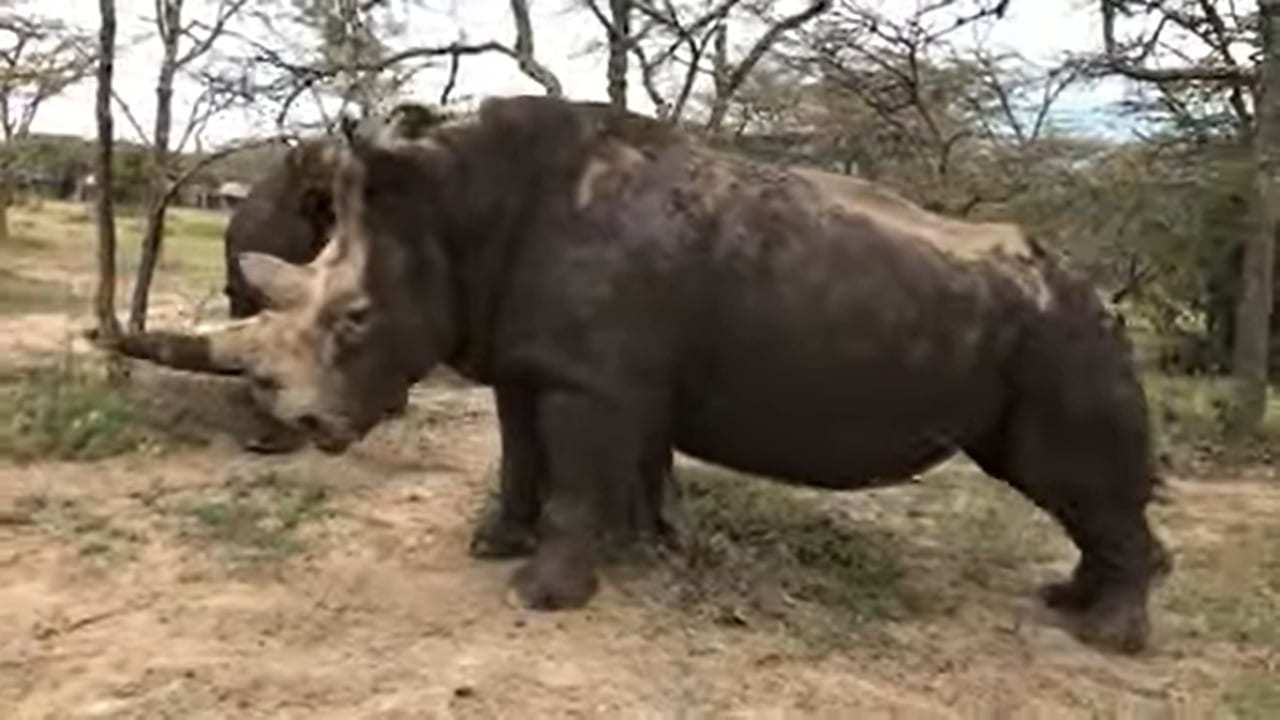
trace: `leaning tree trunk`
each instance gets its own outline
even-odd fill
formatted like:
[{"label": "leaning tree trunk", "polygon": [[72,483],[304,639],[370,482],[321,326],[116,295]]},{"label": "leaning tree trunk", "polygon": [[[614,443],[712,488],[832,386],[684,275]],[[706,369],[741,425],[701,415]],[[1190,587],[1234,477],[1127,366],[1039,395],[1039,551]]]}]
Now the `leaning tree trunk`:
[{"label": "leaning tree trunk", "polygon": [[7,178],[0,176],[0,246],[8,245],[10,239],[9,226],[9,209],[12,199],[12,195]]},{"label": "leaning tree trunk", "polygon": [[156,20],[162,35],[164,49],[156,89],[156,110],[153,143],[151,154],[151,173],[147,205],[148,209],[137,274],[130,308],[129,325],[130,332],[142,332],[145,328],[150,291],[165,235],[166,216],[170,197],[168,185],[169,151],[172,121],[172,106],[173,88],[178,66],[178,45],[180,37],[182,2],[170,0],[161,4],[164,15]]},{"label": "leaning tree trunk", "polygon": [[99,0],[101,19],[96,113],[98,132],[97,178],[98,196],[96,207],[98,238],[98,284],[95,296],[95,310],[99,335],[112,341],[121,334],[114,306],[116,241],[114,219],[112,162],[114,141],[111,109],[116,21],[114,0]]},{"label": "leaning tree trunk", "polygon": [[1259,0],[1263,45],[1255,143],[1258,222],[1245,243],[1242,279],[1242,291],[1236,314],[1236,341],[1233,364],[1236,388],[1231,420],[1232,429],[1238,433],[1252,432],[1261,425],[1266,410],[1270,317],[1272,302],[1275,234],[1277,225],[1280,184],[1280,36],[1280,0]]}]

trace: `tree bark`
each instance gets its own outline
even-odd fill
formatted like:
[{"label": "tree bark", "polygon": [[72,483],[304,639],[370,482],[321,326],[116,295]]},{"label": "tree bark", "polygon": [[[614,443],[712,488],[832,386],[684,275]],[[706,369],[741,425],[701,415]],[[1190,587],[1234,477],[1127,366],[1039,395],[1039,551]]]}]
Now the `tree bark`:
[{"label": "tree bark", "polygon": [[156,86],[156,112],[152,147],[147,219],[141,246],[139,265],[130,307],[129,330],[134,333],[144,331],[149,301],[149,294],[164,239],[167,208],[171,196],[168,192],[169,148],[171,135],[173,86],[177,69],[183,0],[162,0],[162,15],[156,21],[163,46],[163,55]]},{"label": "tree bark", "polygon": [[115,0],[99,0],[101,20],[97,82],[96,114],[98,131],[97,177],[98,195],[96,206],[98,238],[97,258],[98,262],[98,284],[95,295],[95,311],[99,336],[111,342],[120,337],[120,330],[114,307],[116,238],[114,220],[112,162],[114,141],[111,108],[116,27]]},{"label": "tree bark", "polygon": [[7,177],[0,177],[0,246],[8,245],[10,240],[9,223],[9,210],[12,200],[12,194]]},{"label": "tree bark", "polygon": [[1258,222],[1245,243],[1241,295],[1236,311],[1236,341],[1233,366],[1235,379],[1234,401],[1230,421],[1231,429],[1238,434],[1253,432],[1260,427],[1265,415],[1268,387],[1267,378],[1270,320],[1273,286],[1275,233],[1280,214],[1280,137],[1280,33],[1280,0],[1259,0],[1263,50],[1254,137],[1257,194],[1255,200]]},{"label": "tree bark", "polygon": [[627,97],[627,82],[629,47],[632,40],[630,27],[631,0],[610,0],[612,23],[609,34],[609,51],[607,68],[608,94],[611,104],[617,109],[626,109],[628,104]]}]

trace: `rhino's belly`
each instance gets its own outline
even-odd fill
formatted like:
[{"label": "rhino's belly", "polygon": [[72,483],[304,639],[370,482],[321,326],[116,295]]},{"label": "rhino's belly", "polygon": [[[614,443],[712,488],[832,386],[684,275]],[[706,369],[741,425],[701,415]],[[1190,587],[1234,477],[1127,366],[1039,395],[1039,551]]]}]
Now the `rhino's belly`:
[{"label": "rhino's belly", "polygon": [[887,478],[909,476],[947,458],[966,443],[993,431],[1007,392],[993,373],[959,375],[883,367],[851,367],[842,372],[811,371],[806,376],[769,373],[730,373],[728,377],[704,377],[699,387],[682,394],[674,419],[676,448],[696,457],[745,471],[800,483],[839,488],[857,488]]}]

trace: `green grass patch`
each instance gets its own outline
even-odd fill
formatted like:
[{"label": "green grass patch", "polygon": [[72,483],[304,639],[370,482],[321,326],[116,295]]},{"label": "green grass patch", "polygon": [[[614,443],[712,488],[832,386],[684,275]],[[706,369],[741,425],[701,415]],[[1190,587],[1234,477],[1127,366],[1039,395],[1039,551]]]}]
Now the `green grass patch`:
[{"label": "green grass patch", "polygon": [[91,461],[123,454],[160,448],[161,435],[145,426],[119,388],[112,385],[103,373],[81,368],[69,360],[61,364],[14,371],[0,378],[0,452],[0,456],[19,462],[42,460]]},{"label": "green grass patch", "polygon": [[306,522],[330,516],[328,488],[275,472],[265,472],[247,479],[233,478],[224,489],[210,496],[187,500],[182,509],[187,518],[191,536],[223,546],[234,561],[250,563],[283,559],[300,551],[304,546],[299,531]]}]

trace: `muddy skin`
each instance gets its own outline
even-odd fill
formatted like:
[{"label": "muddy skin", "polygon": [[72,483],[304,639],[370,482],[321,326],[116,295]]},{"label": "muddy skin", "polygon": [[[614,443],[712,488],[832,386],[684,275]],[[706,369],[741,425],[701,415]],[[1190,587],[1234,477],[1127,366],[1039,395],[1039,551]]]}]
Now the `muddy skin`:
[{"label": "muddy skin", "polygon": [[[532,394],[520,388],[504,386],[495,391],[502,446],[499,475],[499,493],[491,498],[478,521],[469,549],[474,557],[490,559],[507,559],[532,555],[537,548],[539,535],[538,522],[548,482],[546,460],[540,449],[532,415]],[[610,520],[603,525],[611,531],[600,533],[600,542],[607,546],[607,554],[613,556],[624,554],[637,546],[656,545],[669,548],[678,544],[679,537],[670,496],[674,489],[672,474],[672,454],[667,446],[655,439],[640,471],[639,483],[620,485],[621,491],[609,504]]]},{"label": "muddy skin", "polygon": [[[328,137],[303,142],[288,151],[250,190],[248,197],[233,212],[224,236],[226,291],[232,318],[248,318],[262,311],[265,298],[247,282],[234,258],[244,252],[260,252],[295,263],[308,263],[318,255],[335,224],[332,184],[340,138]],[[533,444],[528,423],[500,412],[500,429],[504,445],[498,496],[489,503],[478,522],[469,550],[475,557],[498,559],[530,555],[537,546],[536,520],[541,506],[543,472],[522,469],[524,462],[537,462],[534,454],[525,448]],[[646,485],[634,489],[634,497],[620,500],[609,527],[624,530],[604,539],[621,554],[635,543],[674,543],[672,523],[661,514],[662,500],[671,493],[670,452],[664,447],[656,449]],[[253,431],[237,438],[244,450],[263,455],[286,454],[301,450],[308,442],[306,434],[279,422],[255,406]],[[396,123],[389,133],[395,137],[418,138],[450,118],[434,109],[407,103],[393,111]],[[390,417],[402,416],[404,405]],[[246,392],[243,401],[253,404]]]},{"label": "muddy skin", "polygon": [[862,180],[805,169],[769,166],[719,154],[667,125],[598,104],[518,96],[487,101],[475,119],[440,126],[411,142],[369,138],[351,130],[334,178],[334,251],[303,269],[260,281],[283,298],[307,298],[218,347],[274,392],[263,403],[276,417],[328,436],[367,429],[382,403],[440,362],[497,391],[503,430],[502,505],[476,536],[478,555],[531,555],[511,579],[525,606],[550,610],[582,607],[597,592],[601,537],[662,526],[653,476],[668,476],[672,450],[753,475],[830,490],[856,490],[914,476],[961,451],[1054,517],[1082,554],[1074,578],[1046,592],[1046,600],[1075,621],[1076,637],[1099,648],[1134,654],[1149,643],[1149,592],[1171,565],[1145,514],[1157,482],[1145,398],[1125,336],[1085,278],[1012,225],[943,219]]}]

